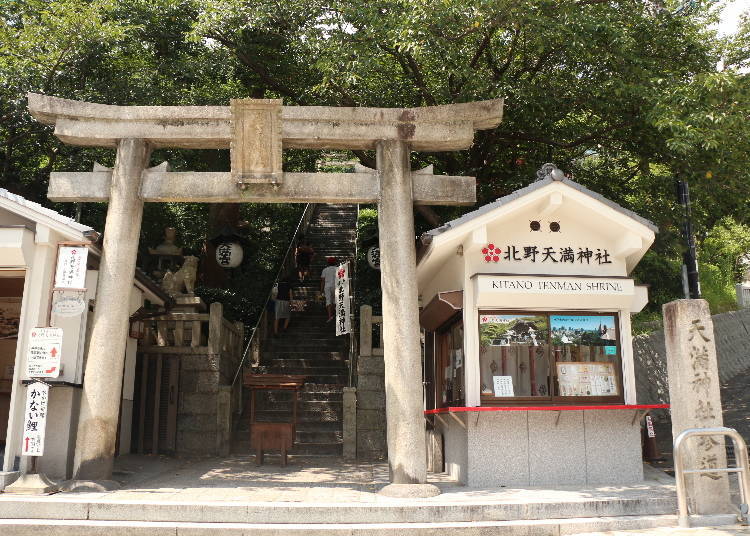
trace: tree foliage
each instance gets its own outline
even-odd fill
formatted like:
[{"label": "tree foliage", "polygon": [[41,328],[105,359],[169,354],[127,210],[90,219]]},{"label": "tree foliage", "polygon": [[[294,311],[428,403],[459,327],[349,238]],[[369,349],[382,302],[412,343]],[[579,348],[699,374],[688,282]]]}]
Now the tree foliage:
[{"label": "tree foliage", "polygon": [[[482,204],[530,183],[542,162],[554,161],[581,183],[654,221],[662,229],[652,256],[645,259],[636,275],[644,281],[660,283],[652,292],[659,302],[679,296],[680,210],[673,200],[673,180],[690,179],[698,237],[702,241],[729,214],[740,225],[750,225],[749,137],[746,126],[750,111],[749,47],[750,21],[744,16],[736,36],[720,39],[710,27],[718,12],[713,2],[662,0],[390,0],[287,0],[19,0],[0,4],[0,178],[3,186],[43,203],[50,170],[88,170],[95,160],[111,165],[113,151],[65,146],[26,113],[24,93],[34,91],[70,98],[115,104],[227,104],[231,97],[283,98],[289,105],[402,106],[435,105],[505,97],[505,118],[498,128],[478,133],[471,149],[459,152],[413,155],[414,167],[434,163],[437,173],[475,175],[478,180],[478,203]],[[142,243],[157,243],[164,224],[180,226],[186,244],[199,244],[206,232],[206,207],[168,204],[147,207]],[[161,150],[153,160],[168,160],[174,169],[219,170],[228,168],[227,152]],[[313,170],[320,155],[313,152],[286,152],[288,170]],[[466,209],[436,208],[418,220],[418,232]],[[102,228],[103,207],[88,203],[83,210],[84,221]],[[371,152],[354,153],[365,165],[374,165]],[[56,206],[71,214],[72,207]]]}]

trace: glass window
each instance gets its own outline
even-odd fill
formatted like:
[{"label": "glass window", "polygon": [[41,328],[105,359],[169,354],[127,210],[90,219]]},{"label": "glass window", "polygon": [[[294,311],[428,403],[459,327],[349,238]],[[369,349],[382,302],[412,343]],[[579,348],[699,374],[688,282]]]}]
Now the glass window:
[{"label": "glass window", "polygon": [[556,395],[561,396],[619,396],[619,351],[616,316],[612,315],[577,315],[550,315],[551,339],[556,367]]},{"label": "glass window", "polygon": [[481,395],[495,397],[530,397],[549,396],[549,363],[548,324],[546,315],[490,314],[481,314],[479,327],[480,331],[480,363]]},{"label": "glass window", "polygon": [[586,397],[593,400],[617,402],[621,400],[621,367],[617,314],[522,312],[483,311],[479,315],[479,337],[480,389],[483,402],[493,404],[506,403],[511,400],[546,401],[564,401]]}]

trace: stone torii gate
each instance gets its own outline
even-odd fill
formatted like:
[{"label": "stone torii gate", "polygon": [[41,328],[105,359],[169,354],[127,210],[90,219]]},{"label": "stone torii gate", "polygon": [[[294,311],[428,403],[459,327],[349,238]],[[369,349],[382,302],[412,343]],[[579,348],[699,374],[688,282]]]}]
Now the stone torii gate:
[{"label": "stone torii gate", "polygon": [[[110,480],[112,472],[128,323],[127,295],[133,281],[144,202],[265,202],[378,203],[379,217],[388,456],[393,480],[384,493],[415,496],[437,494],[437,488],[426,484],[426,463],[417,296],[413,204],[440,205],[473,204],[476,200],[474,177],[432,175],[431,167],[412,173],[410,166],[410,151],[452,151],[470,148],[476,130],[495,128],[502,120],[503,100],[407,109],[283,106],[280,100],[254,99],[232,101],[230,106],[114,106],[75,101],[30,93],[27,108],[38,121],[55,126],[55,136],[71,145],[109,147],[117,149],[114,168],[95,167],[93,172],[54,172],[50,177],[48,196],[52,201],[109,201],[95,307],[87,361],[75,456],[75,479]],[[282,170],[282,148],[376,150],[377,170],[359,167],[356,173],[289,173]],[[161,148],[231,149],[231,172],[170,172],[166,163],[148,168],[151,150]]]}]

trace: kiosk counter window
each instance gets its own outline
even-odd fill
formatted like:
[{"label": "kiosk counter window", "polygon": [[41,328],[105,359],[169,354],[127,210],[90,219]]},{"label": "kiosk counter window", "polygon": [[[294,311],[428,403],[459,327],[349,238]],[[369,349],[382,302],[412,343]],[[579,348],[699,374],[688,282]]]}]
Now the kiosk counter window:
[{"label": "kiosk counter window", "polygon": [[566,403],[597,402],[622,403],[622,388],[619,325],[618,315],[614,313],[481,311],[478,318],[479,338],[480,388],[482,405],[505,405],[509,403],[550,402]]}]

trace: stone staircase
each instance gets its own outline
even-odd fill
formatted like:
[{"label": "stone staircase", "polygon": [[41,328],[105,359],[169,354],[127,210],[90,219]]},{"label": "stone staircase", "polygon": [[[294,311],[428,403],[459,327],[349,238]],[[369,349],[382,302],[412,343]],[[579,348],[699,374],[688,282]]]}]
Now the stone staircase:
[{"label": "stone staircase", "polygon": [[[180,502],[157,496],[146,497],[144,492],[135,500],[115,499],[95,493],[22,498],[0,496],[0,533],[4,536],[101,536],[194,536],[206,534],[221,536],[393,536],[559,536],[627,530],[643,530],[642,534],[655,534],[657,527],[677,527],[674,496],[598,497],[595,491],[590,498],[535,499],[529,496],[492,502],[481,496],[450,501],[437,498],[431,501],[408,499],[359,503],[282,502],[202,501]],[[690,517],[694,527],[731,525],[736,519],[732,513]],[[722,528],[705,534],[740,534]],[[212,497],[211,490],[204,490],[208,500]]]},{"label": "stone staircase", "polygon": [[[319,302],[320,274],[328,256],[334,256],[340,261],[354,256],[357,211],[356,206],[340,205],[318,205],[315,209],[306,236],[316,253],[307,280],[298,284],[294,291],[295,298],[309,300],[306,312],[293,312],[288,332],[268,339],[261,348],[261,363],[264,372],[271,374],[299,374],[307,376],[308,380],[299,397],[296,444],[289,454],[311,456],[341,456],[343,448],[343,389],[348,383],[348,338],[335,336],[334,322],[328,322],[324,304]],[[257,391],[256,396],[256,419],[265,422],[290,422],[292,417],[292,393],[277,391]],[[244,407],[245,411],[238,424],[233,441],[233,451],[237,453],[249,453],[249,394],[245,393]]]}]

